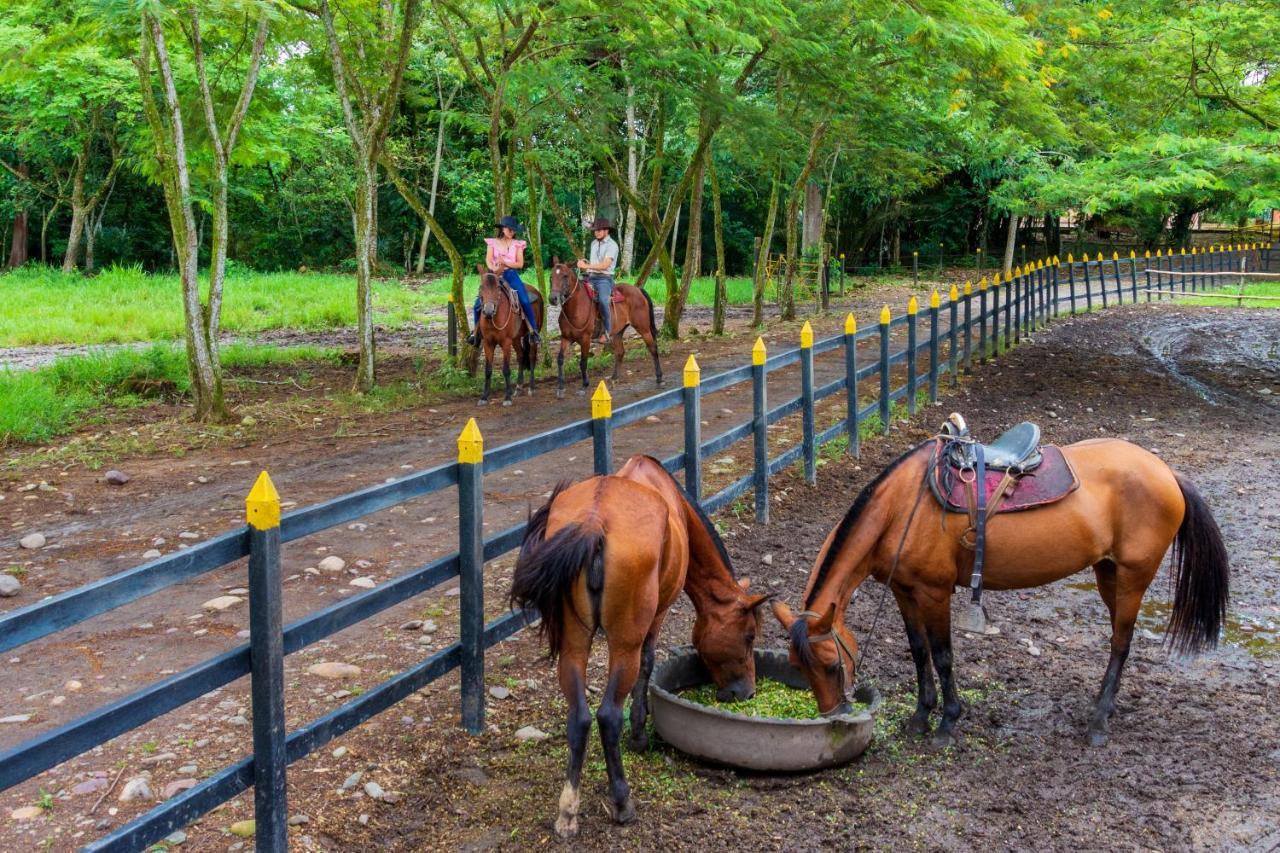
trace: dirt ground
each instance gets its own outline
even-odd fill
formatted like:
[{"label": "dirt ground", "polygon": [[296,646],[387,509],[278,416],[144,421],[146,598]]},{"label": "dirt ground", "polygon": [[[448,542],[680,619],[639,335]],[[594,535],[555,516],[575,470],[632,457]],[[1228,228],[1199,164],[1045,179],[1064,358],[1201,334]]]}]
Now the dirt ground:
[{"label": "dirt ground", "polygon": [[[1280,411],[1280,312],[1138,306],[1062,320],[946,393],[944,401],[865,447],[860,461],[826,456],[816,489],[787,474],[776,486],[773,522],[760,528],[739,505],[719,515],[737,571],[795,603],[821,540],[874,472],[956,409],[985,437],[1022,419],[1039,420],[1049,441],[1064,443],[1100,435],[1120,436],[1152,448],[1196,482],[1216,512],[1233,559],[1232,620],[1222,649],[1196,661],[1170,661],[1160,647],[1167,583],[1153,585],[1121,694],[1109,748],[1084,747],[1083,725],[1106,660],[1105,612],[1089,572],[1042,590],[990,596],[999,637],[958,637],[958,671],[969,707],[958,748],[937,753],[899,731],[915,681],[893,604],[868,639],[880,589],[872,585],[850,611],[849,622],[868,650],[864,671],[888,696],[874,747],[849,767],[805,776],[744,776],[698,765],[663,747],[626,758],[640,817],[631,827],[612,827],[596,804],[605,783],[598,743],[587,761],[580,849],[722,846],[779,849],[829,848],[1272,849],[1280,844],[1280,724],[1275,715],[1280,674],[1280,508],[1268,490],[1277,468],[1273,424]],[[457,728],[456,679],[445,679],[290,768],[290,800],[298,849],[514,849],[548,843],[562,776],[564,704],[533,636],[517,636],[489,653],[490,681],[511,695],[489,701],[490,731],[472,739]],[[343,435],[323,421],[179,457],[153,454],[127,460],[134,482],[114,491],[77,466],[11,474],[3,507],[17,534],[42,529],[51,544],[35,555],[7,547],[0,557],[26,569],[23,603],[138,563],[145,548],[168,549],[241,523],[243,494],[266,459],[285,499],[306,504],[452,455],[452,439],[473,407],[455,403],[355,422]],[[12,652],[5,669],[18,677],[0,701],[0,716],[33,713],[29,722],[0,726],[2,748],[242,641],[246,609],[204,613],[200,602],[244,585],[240,564]],[[155,789],[218,769],[247,749],[247,686],[239,682],[0,795],[0,820],[49,791],[51,808],[33,821],[7,820],[2,849],[71,849],[142,811],[146,803],[117,803],[118,789],[90,810],[111,780],[150,772]],[[286,547],[286,620],[347,595],[354,575],[382,581],[455,547],[450,494],[397,508]],[[291,725],[310,719],[455,639],[454,599],[445,589],[400,607],[286,660]],[[578,445],[532,465],[486,478],[486,517],[494,532],[514,523],[562,472],[580,469],[590,450]],[[244,848],[225,828],[251,814],[251,798],[243,796],[186,829],[185,850]],[[488,446],[564,421],[562,407],[483,410]],[[679,447],[679,414],[619,432],[617,452],[673,453]],[[738,422],[749,412],[749,397],[727,393],[704,401],[704,438]],[[705,371],[740,363],[750,337],[696,344]],[[361,674],[335,683],[305,672],[320,659],[354,663]],[[665,650],[687,642],[692,609],[681,601],[664,634]],[[509,559],[490,564],[489,609],[501,614]],[[729,455],[709,469],[712,488],[747,463]],[[614,391],[619,403],[651,392],[652,382],[637,378]],[[396,804],[371,801],[360,789],[369,780],[399,794]],[[542,742],[518,743],[513,732],[530,724],[552,735]],[[313,567],[328,554],[343,557],[351,568],[325,573]],[[400,627],[410,618],[439,623],[430,634]],[[761,646],[782,647],[782,630],[771,624]],[[772,328],[777,347],[794,339],[793,327]],[[830,359],[819,362],[819,382],[841,369]],[[663,359],[674,379],[684,352]],[[43,477],[52,489],[19,490]]]}]

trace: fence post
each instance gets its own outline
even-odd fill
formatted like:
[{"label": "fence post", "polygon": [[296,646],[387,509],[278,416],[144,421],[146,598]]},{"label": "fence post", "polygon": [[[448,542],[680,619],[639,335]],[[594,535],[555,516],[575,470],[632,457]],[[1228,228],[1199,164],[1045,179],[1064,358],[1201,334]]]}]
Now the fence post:
[{"label": "fence post", "polygon": [[1012,347],[1011,326],[1011,320],[1014,301],[1014,296],[1013,281],[1011,276],[1004,278],[1005,293],[1004,310],[1004,347],[1006,351]]},{"label": "fence post", "polygon": [[958,301],[959,295],[957,287],[952,283],[949,292],[949,318],[950,322],[948,331],[949,341],[949,368],[952,386],[958,385],[957,335],[958,315]]},{"label": "fence post", "polygon": [[1146,295],[1146,302],[1150,304],[1151,300],[1152,279],[1151,278],[1151,254],[1148,248],[1144,253],[1144,271]]},{"label": "fence post", "polygon": [[685,480],[686,490],[696,503],[701,501],[701,458],[700,369],[692,353],[685,363],[683,374],[684,444]]},{"label": "fence post", "polygon": [[976,248],[978,276],[982,276],[984,269],[984,253],[982,247]]},{"label": "fence post", "polygon": [[802,387],[802,453],[804,464],[805,480],[810,485],[816,485],[816,459],[815,412],[813,364],[813,346],[814,338],[811,323],[806,320],[800,332],[800,360]]},{"label": "fence post", "polygon": [[990,332],[992,355],[997,358],[1001,353],[1000,338],[1000,317],[1001,313],[1000,290],[1000,276],[998,272],[993,275],[990,289],[991,303],[990,321],[991,325]]},{"label": "fence post", "polygon": [[887,435],[890,425],[890,376],[889,353],[889,339],[891,316],[889,308],[886,303],[882,309],[880,316],[879,335],[880,350],[879,363],[879,380],[880,388],[879,411],[882,422],[882,432]]},{"label": "fence post", "polygon": [[1179,260],[1179,272],[1183,274],[1180,276],[1181,282],[1181,289],[1182,294],[1186,292],[1187,277],[1185,274],[1187,271],[1187,253],[1185,247],[1180,247]]},{"label": "fence post", "polygon": [[450,293],[447,300],[447,350],[450,357],[456,359],[458,354],[457,325],[457,318],[456,307],[453,294]]},{"label": "fence post", "polygon": [[908,371],[907,388],[908,402],[907,406],[909,415],[914,416],[917,409],[916,397],[917,385],[917,359],[916,355],[917,341],[917,325],[918,301],[916,295],[911,295],[908,305],[908,333],[907,366]]},{"label": "fence post", "polygon": [[930,296],[930,357],[929,388],[930,402],[936,404],[938,399],[939,349],[939,319],[940,297],[935,287]]},{"label": "fence post", "polygon": [[601,380],[595,393],[591,399],[593,451],[593,470],[597,476],[608,476],[612,471],[612,399],[605,382]]},{"label": "fence post", "polygon": [[483,533],[483,438],[474,418],[470,418],[457,439],[458,459],[460,611],[461,683],[462,723],[468,734],[481,734],[484,730],[485,711],[484,688]]},{"label": "fence post", "polygon": [[769,520],[768,458],[766,365],[767,351],[762,337],[758,337],[752,351],[753,425],[754,464],[753,481],[756,519],[758,523],[767,524]]},{"label": "fence post", "polygon": [[1012,287],[1013,313],[1013,331],[1015,344],[1021,340],[1023,317],[1023,282],[1018,270],[1011,270],[1010,278]]},{"label": "fence post", "polygon": [[1085,279],[1086,293],[1086,312],[1092,312],[1092,303],[1091,280],[1088,267],[1089,261],[1088,255],[1086,252],[1082,260],[1082,267]]},{"label": "fence post", "polygon": [[1042,327],[1048,323],[1048,298],[1049,294],[1048,281],[1048,273],[1042,260],[1038,260],[1034,263],[1037,286],[1037,326]]},{"label": "fence post", "polygon": [[963,304],[964,322],[963,332],[964,336],[963,345],[963,352],[964,370],[966,374],[971,373],[972,359],[972,286],[969,281],[964,281],[962,300]]},{"label": "fence post", "polygon": [[1107,287],[1105,281],[1105,260],[1102,252],[1099,252],[1097,257],[1098,273],[1102,306],[1104,309],[1108,307],[1108,302]]},{"label": "fence post", "polygon": [[849,450],[855,457],[860,455],[860,431],[857,378],[856,335],[857,329],[855,316],[851,312],[846,315],[844,327],[846,382],[846,428],[849,438]]},{"label": "fence post", "polygon": [[978,281],[979,301],[979,340],[980,362],[984,364],[988,362],[988,324],[987,319],[988,305],[987,280],[984,276]]},{"label": "fence post", "polygon": [[1061,262],[1056,255],[1051,258],[1052,300],[1053,298],[1052,315],[1055,319],[1060,316],[1060,280]]},{"label": "fence post", "polygon": [[1131,302],[1137,304],[1138,287],[1136,271],[1136,266],[1137,260],[1136,255],[1136,251],[1130,249],[1131,293]]},{"label": "fence post", "polygon": [[1069,252],[1067,260],[1067,268],[1069,288],[1069,297],[1070,313],[1074,314],[1076,311],[1076,300],[1074,274],[1074,262],[1073,255]]},{"label": "fence post", "polygon": [[255,846],[264,853],[287,853],[287,785],[286,724],[284,710],[282,591],[280,552],[280,498],[267,472],[263,470],[246,498],[246,519],[249,526],[249,562],[248,566],[251,687],[254,763]]},{"label": "fence post", "polygon": [[919,282],[919,251],[913,251],[912,255],[913,277],[913,286],[918,288]]}]

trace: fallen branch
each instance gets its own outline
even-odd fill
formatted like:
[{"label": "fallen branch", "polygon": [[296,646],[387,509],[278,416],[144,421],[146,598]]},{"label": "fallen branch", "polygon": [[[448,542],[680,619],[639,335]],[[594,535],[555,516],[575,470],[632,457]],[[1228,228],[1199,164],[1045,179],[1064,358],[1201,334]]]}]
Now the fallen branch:
[{"label": "fallen branch", "polygon": [[123,763],[111,784],[102,794],[94,804],[87,812],[88,815],[92,815],[107,797],[115,788],[128,765]]}]

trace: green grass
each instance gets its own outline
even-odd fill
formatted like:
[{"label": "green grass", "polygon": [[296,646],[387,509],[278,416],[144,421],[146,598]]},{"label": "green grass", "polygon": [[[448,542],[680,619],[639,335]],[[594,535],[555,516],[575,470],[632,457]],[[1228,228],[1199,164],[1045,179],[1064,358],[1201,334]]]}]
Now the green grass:
[{"label": "green grass", "polygon": [[[123,407],[143,405],[149,398],[185,394],[189,388],[185,357],[180,348],[171,344],[158,344],[145,349],[125,349],[60,358],[50,366],[30,371],[0,371],[0,446],[16,443],[37,444],[74,429],[91,410],[108,403]],[[223,366],[231,370],[337,359],[337,352],[316,347],[279,348],[232,344],[221,349]]]},{"label": "green grass", "polygon": [[[1259,281],[1246,284],[1243,291],[1246,296],[1241,307],[1260,308],[1280,308],[1280,281]],[[1235,296],[1226,294],[1235,294],[1238,290],[1235,284],[1227,284],[1226,286],[1209,292],[1225,294],[1219,298],[1175,298],[1179,303],[1188,304],[1235,307],[1239,304]],[[1248,295],[1272,297],[1271,299],[1263,299],[1249,300]],[[1230,281],[1225,276],[1223,282]]]},{"label": "green grass", "polygon": [[[0,277],[0,347],[67,343],[82,344],[175,341],[182,337],[183,321],[179,282],[176,274],[147,275],[139,267],[113,267],[92,278],[29,265]],[[225,283],[222,326],[226,332],[244,334],[279,328],[315,330],[356,325],[354,277],[314,273],[261,273],[231,270]],[[411,322],[424,303],[421,295],[395,282],[377,282],[374,293],[375,319],[381,325],[396,327]]]},{"label": "green grass", "polygon": [[[183,319],[177,274],[146,274],[138,267],[113,267],[91,278],[33,265],[0,276],[0,346],[178,341],[182,337]],[[355,280],[351,275],[289,272],[263,273],[232,267],[224,288],[222,328],[230,334],[247,334],[274,329],[322,330],[356,325]],[[451,283],[446,276],[408,286],[395,280],[379,280],[374,287],[375,322],[386,327],[400,327],[421,319],[422,310],[446,303]],[[748,304],[751,300],[751,279],[733,276],[726,284],[730,304]],[[702,276],[691,283],[690,304],[710,305],[714,295],[714,279]],[[665,287],[660,277],[651,278],[647,287],[658,305],[665,301]],[[478,290],[478,275],[468,275],[463,288],[471,296]],[[533,282],[531,269],[524,278]]]},{"label": "green grass", "polygon": [[818,715],[818,708],[813,694],[807,689],[796,689],[771,679],[762,677],[757,679],[755,695],[749,700],[720,702],[716,697],[717,689],[713,683],[681,692],[682,698],[705,706],[758,718],[815,719]]}]

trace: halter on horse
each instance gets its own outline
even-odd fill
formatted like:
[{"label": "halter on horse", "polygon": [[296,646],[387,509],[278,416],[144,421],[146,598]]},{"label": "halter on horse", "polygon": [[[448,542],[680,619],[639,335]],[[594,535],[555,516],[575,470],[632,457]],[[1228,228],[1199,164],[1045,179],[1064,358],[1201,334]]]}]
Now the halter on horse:
[{"label": "halter on horse", "polygon": [[[510,406],[513,391],[510,372],[510,360],[513,349],[518,357],[517,388],[524,383],[525,370],[529,375],[527,393],[531,397],[537,353],[537,343],[533,340],[516,294],[500,277],[502,271],[492,272],[479,264],[481,313],[476,332],[485,357],[485,373],[484,390],[479,401],[481,405],[488,404],[495,351],[501,347],[503,359],[503,374],[505,385],[504,406]],[[542,299],[536,289],[530,288],[536,321],[541,325]]]}]

